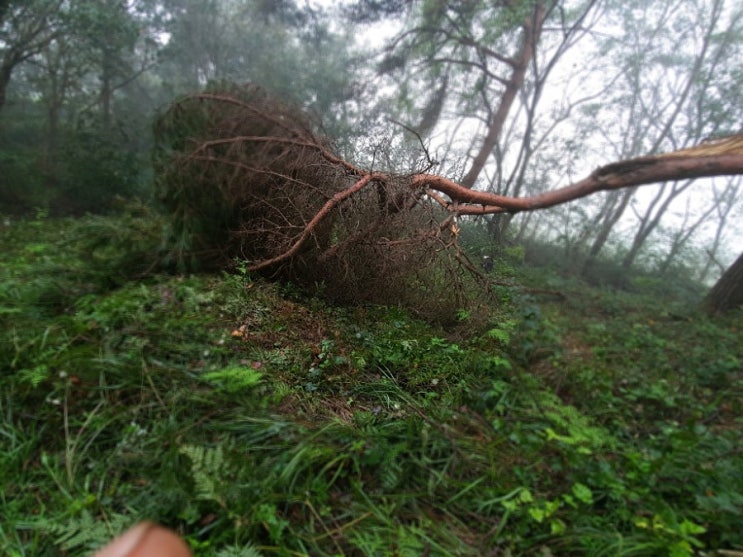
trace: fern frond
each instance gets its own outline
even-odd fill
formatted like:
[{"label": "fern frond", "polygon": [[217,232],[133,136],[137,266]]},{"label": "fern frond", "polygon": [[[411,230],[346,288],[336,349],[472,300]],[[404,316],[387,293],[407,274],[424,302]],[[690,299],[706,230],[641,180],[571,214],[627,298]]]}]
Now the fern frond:
[{"label": "fern frond", "polygon": [[80,516],[74,518],[62,524],[43,519],[27,524],[32,529],[53,536],[57,545],[64,551],[82,549],[90,551],[104,546],[113,537],[127,528],[133,520],[130,516],[119,514],[109,514],[106,521],[96,518],[88,511],[83,511]]},{"label": "fern frond", "polygon": [[217,554],[217,557],[263,557],[261,553],[254,544],[250,543],[242,546],[229,546],[220,550]]},{"label": "fern frond", "polygon": [[222,479],[226,476],[226,461],[222,445],[213,448],[199,447],[191,445],[180,446],[179,452],[191,459],[191,472],[196,490],[196,498],[201,500],[214,501],[224,508],[225,504],[224,495],[220,492],[219,488],[223,483]]}]

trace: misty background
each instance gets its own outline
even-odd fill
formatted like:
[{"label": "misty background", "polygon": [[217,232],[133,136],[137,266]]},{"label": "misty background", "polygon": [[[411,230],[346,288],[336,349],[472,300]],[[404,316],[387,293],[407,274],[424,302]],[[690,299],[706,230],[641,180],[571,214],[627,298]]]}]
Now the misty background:
[{"label": "misty background", "polygon": [[[527,39],[521,22],[531,3],[505,10],[486,2],[398,1],[132,0],[6,0],[0,4],[0,213],[8,224],[16,217],[40,212],[59,216],[114,212],[128,197],[152,200],[152,122],[174,99],[220,81],[257,83],[289,102],[298,103],[334,143],[338,154],[359,165],[408,173],[436,161],[433,171],[472,187],[505,195],[528,196],[567,185],[607,162],[692,146],[708,139],[740,132],[743,106],[743,7],[730,0],[621,1],[600,0],[552,2]],[[740,176],[662,184],[600,194],[550,210],[516,216],[489,217],[485,223],[494,244],[522,244],[535,247],[529,253],[587,272],[601,257],[665,277],[681,274],[710,285],[740,253],[741,180]],[[558,249],[538,251],[545,243]]]}]

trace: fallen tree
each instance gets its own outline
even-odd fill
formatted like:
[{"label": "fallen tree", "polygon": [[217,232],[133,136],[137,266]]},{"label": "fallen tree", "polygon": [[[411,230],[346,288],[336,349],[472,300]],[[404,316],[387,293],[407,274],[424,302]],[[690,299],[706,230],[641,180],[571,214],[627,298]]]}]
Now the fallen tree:
[{"label": "fallen tree", "polygon": [[222,85],[186,97],[173,104],[156,122],[156,184],[160,200],[173,216],[171,242],[179,264],[197,263],[203,266],[222,266],[237,257],[245,261],[248,271],[260,271],[306,283],[323,284],[334,299],[399,303],[412,291],[424,292],[431,303],[462,308],[457,286],[463,279],[462,269],[479,274],[458,246],[458,216],[531,211],[553,206],[598,192],[665,181],[743,173],[743,135],[722,138],[687,149],[617,162],[600,167],[583,180],[560,189],[530,197],[513,198],[471,189],[425,169],[407,174],[396,174],[364,169],[336,156],[331,141],[316,132],[316,127],[298,107],[276,100],[257,86]]}]

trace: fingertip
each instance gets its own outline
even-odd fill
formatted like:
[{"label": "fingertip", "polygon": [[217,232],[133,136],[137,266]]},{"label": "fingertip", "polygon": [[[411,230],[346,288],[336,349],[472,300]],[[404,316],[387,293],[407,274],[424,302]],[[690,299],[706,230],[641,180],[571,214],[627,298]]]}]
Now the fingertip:
[{"label": "fingertip", "polygon": [[140,544],[133,553],[126,557],[191,557],[191,553],[183,540],[171,531],[158,526],[154,526],[149,530]]},{"label": "fingertip", "polygon": [[173,532],[149,522],[143,522],[132,528],[117,538],[95,555],[95,557],[191,557],[191,553],[184,542]]}]

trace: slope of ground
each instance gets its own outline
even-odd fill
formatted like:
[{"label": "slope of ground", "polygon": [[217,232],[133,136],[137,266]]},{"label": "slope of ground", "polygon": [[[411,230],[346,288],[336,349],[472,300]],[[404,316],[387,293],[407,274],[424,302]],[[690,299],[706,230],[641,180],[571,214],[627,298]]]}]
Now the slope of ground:
[{"label": "slope of ground", "polygon": [[740,315],[712,321],[653,297],[596,290],[569,280],[561,285],[565,301],[537,300],[503,288],[484,322],[463,309],[455,331],[432,327],[393,307],[334,308],[293,288],[259,280],[243,272],[221,275],[180,276],[151,274],[161,230],[158,221],[144,210],[126,216],[59,221],[40,218],[5,226],[0,235],[0,553],[10,555],[87,555],[130,524],[148,517],[179,531],[198,555],[690,555],[743,549],[743,467],[741,410],[743,345]]}]

